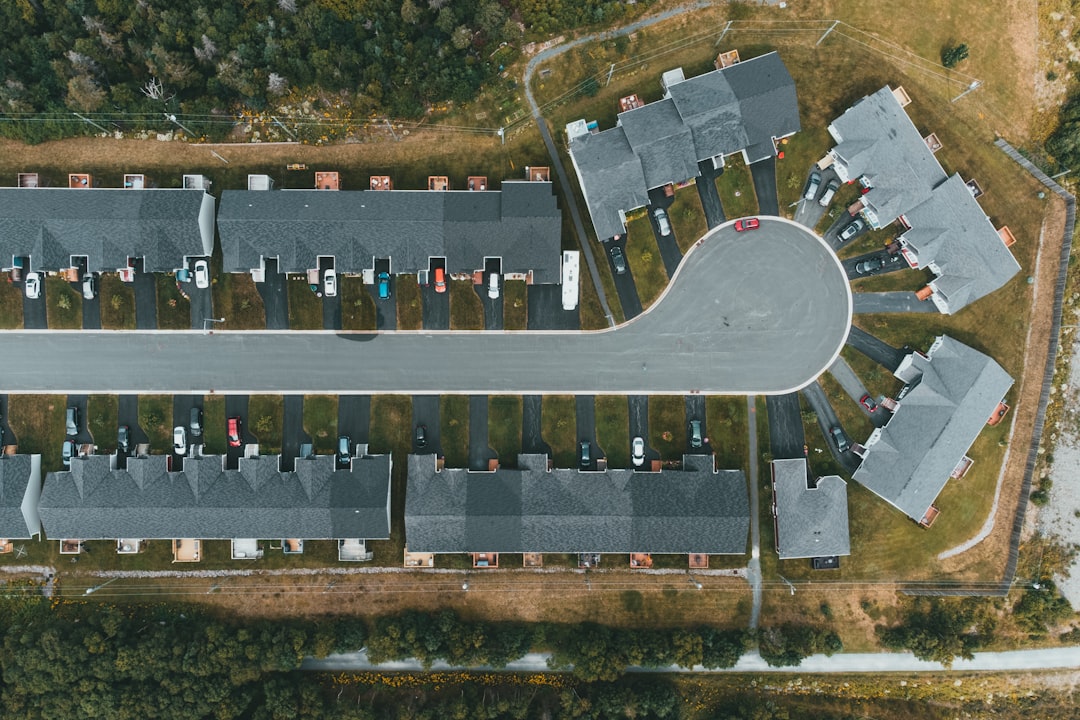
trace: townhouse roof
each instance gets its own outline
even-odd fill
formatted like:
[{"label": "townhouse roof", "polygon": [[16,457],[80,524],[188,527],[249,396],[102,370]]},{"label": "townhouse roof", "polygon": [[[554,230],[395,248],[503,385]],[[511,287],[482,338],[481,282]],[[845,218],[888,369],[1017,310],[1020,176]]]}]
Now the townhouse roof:
[{"label": "townhouse roof", "polygon": [[695,146],[690,127],[685,123],[672,99],[667,98],[619,114],[618,121],[634,153],[639,159],[644,175],[646,187],[651,188],[684,181],[699,174]]},{"label": "townhouse roof", "polygon": [[743,148],[748,164],[775,156],[773,139],[785,137],[801,130],[799,111],[794,81],[779,55],[774,51],[753,59],[740,62],[717,71],[726,78],[739,102],[740,111],[747,137],[747,145]]},{"label": "townhouse roof", "polygon": [[30,509],[30,519],[22,508],[29,495],[31,500],[35,500],[38,486],[40,482],[40,457],[26,454],[8,455],[0,454],[0,537],[7,539],[29,539],[40,532],[40,527],[36,522],[36,507]]},{"label": "townhouse roof", "polygon": [[714,471],[712,456],[684,456],[682,470],[649,473],[618,469],[596,472],[549,468],[547,455],[520,455],[517,469],[501,468],[493,472],[472,472],[462,469],[437,469],[434,455],[411,455],[409,460],[405,515],[407,544],[411,551],[445,553],[468,552],[621,552],[745,554],[749,524],[749,508],[745,478],[740,470]]},{"label": "townhouse roof", "polygon": [[38,271],[58,271],[72,267],[72,256],[86,256],[88,270],[92,272],[113,272],[128,265],[128,257],[142,257],[147,272],[168,272],[184,267],[186,257],[208,256],[212,251],[213,236],[204,237],[204,227],[212,224],[214,199],[200,189],[142,189],[0,188],[0,267],[9,267],[14,257],[30,257],[30,269]]},{"label": "townhouse roof", "polygon": [[618,126],[598,133],[582,135],[571,142],[571,155],[578,173],[579,182],[588,207],[597,237],[606,239],[625,232],[622,213],[648,204],[648,187],[640,159],[634,152],[622,127]]},{"label": "townhouse roof", "polygon": [[850,542],[846,483],[838,476],[833,475],[817,478],[816,482],[811,480],[805,458],[772,460],[772,471],[775,499],[777,538],[777,553],[781,559],[845,556],[850,554]]},{"label": "townhouse roof", "polygon": [[337,469],[333,455],[318,455],[296,460],[294,473],[279,471],[279,456],[240,458],[238,470],[224,470],[224,456],[185,457],[182,472],[168,471],[168,456],[151,456],[128,459],[126,471],[113,468],[114,456],[93,455],[71,459],[70,471],[47,473],[40,501],[41,520],[48,536],[57,538],[102,539],[129,537],[152,539],[198,538],[213,539],[298,537],[306,539],[389,538],[390,455],[354,458],[351,469]]},{"label": "townhouse roof", "polygon": [[316,190],[258,191],[223,191],[218,223],[225,272],[246,272],[261,266],[263,259],[277,258],[279,272],[300,273],[317,266],[319,256],[333,256],[337,272],[354,273],[373,268],[374,258],[390,258],[392,272],[398,274],[427,270],[431,257],[445,257],[448,273],[469,273],[484,267],[485,257],[502,257],[502,272],[532,273],[535,283],[556,283],[560,281],[561,241],[561,215],[550,182],[505,181],[499,191],[348,191],[328,192]]},{"label": "townhouse roof", "polygon": [[926,355],[911,353],[902,362],[895,375],[909,383],[900,394],[899,406],[883,428],[875,430],[866,444],[866,453],[853,478],[918,522],[921,521],[1013,383],[1013,378],[991,358],[947,336],[939,336]]}]

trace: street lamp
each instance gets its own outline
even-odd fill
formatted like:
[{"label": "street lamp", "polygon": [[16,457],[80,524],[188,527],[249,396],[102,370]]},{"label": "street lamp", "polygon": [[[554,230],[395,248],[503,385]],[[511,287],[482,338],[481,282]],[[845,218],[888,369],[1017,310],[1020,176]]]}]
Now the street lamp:
[{"label": "street lamp", "polygon": [[224,323],[226,318],[204,318],[203,323],[203,328],[204,332],[209,332],[209,323]]},{"label": "street lamp", "polygon": [[119,579],[119,577],[114,577],[99,585],[88,588],[86,588],[84,594],[89,595],[111,583]]}]

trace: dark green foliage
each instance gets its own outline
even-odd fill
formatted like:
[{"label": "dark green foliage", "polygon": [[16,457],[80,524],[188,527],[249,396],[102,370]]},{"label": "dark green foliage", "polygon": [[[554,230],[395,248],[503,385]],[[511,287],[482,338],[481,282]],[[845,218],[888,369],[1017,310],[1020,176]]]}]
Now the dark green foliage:
[{"label": "dark green foliage", "polygon": [[1052,580],[1046,578],[1039,581],[1038,586],[1025,589],[1021,597],[1013,607],[1013,614],[1018,626],[1030,633],[1037,634],[1046,634],[1048,625],[1059,624],[1073,615],[1069,602],[1058,593]]},{"label": "dark green foliage", "polygon": [[778,627],[758,629],[759,654],[770,665],[776,667],[798,666],[805,657],[818,653],[829,655],[842,651],[843,646],[837,633],[805,625],[785,624]]},{"label": "dark green foliage", "polygon": [[942,49],[941,57],[943,66],[947,68],[953,68],[962,61],[968,58],[969,54],[968,48],[966,44],[961,43],[954,46],[950,45]]},{"label": "dark green foliage", "polygon": [[[537,37],[551,35],[563,30],[594,24],[611,23],[624,16],[628,9],[626,5],[618,0],[511,0],[510,5],[517,10],[530,36]],[[638,5],[647,7],[652,1],[639,1]]]},{"label": "dark green foliage", "polygon": [[986,645],[993,637],[994,624],[992,618],[984,611],[983,600],[975,598],[918,598],[900,625],[896,627],[878,626],[877,633],[883,645],[894,650],[911,650],[918,659],[940,662],[949,667],[956,656],[970,659],[975,651]]},{"label": "dark green foliage", "polygon": [[367,646],[368,657],[374,662],[415,657],[428,667],[436,660],[444,660],[455,665],[486,665],[501,667],[528,652],[537,640],[537,626],[500,623],[467,622],[460,619],[451,611],[447,610],[437,614],[407,612],[399,616],[378,618]]},{"label": "dark green foliage", "polygon": [[596,683],[562,691],[560,698],[562,717],[580,718],[588,720],[605,720],[611,718],[633,718],[645,720],[680,717],[682,700],[673,684],[666,678],[642,678],[634,678],[632,685],[628,680],[621,683]]}]

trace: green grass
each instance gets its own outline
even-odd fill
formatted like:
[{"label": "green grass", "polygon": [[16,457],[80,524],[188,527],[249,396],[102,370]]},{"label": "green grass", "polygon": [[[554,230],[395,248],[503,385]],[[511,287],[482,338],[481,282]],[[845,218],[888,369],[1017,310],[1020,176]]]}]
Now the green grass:
[{"label": "green grass", "polygon": [[423,310],[421,294],[416,275],[398,275],[396,282],[397,322],[397,330],[418,330],[423,328]]},{"label": "green grass", "polygon": [[45,276],[47,313],[48,326],[53,329],[82,329],[82,295],[72,287],[70,283],[59,277]]},{"label": "green grass", "polygon": [[[165,273],[155,273],[155,277],[157,300],[157,325],[159,329],[191,329],[191,322],[190,301],[179,293],[174,275]],[[220,309],[217,305],[215,293],[215,312]]]},{"label": "green grass", "polygon": [[860,185],[856,183],[842,183],[836,192],[833,199],[825,211],[815,227],[815,231],[820,235],[824,234],[826,230],[842,216],[850,219],[852,217],[846,211],[860,196]]},{"label": "green grass", "polygon": [[287,287],[289,322],[290,329],[309,330],[323,329],[322,299],[312,292],[306,278],[300,277],[289,277],[287,281]]},{"label": "green grass", "polygon": [[836,254],[842,259],[852,258],[870,252],[879,251],[893,242],[901,231],[897,225],[891,224],[882,228],[864,232],[855,239],[844,244]]},{"label": "green grass", "polygon": [[667,284],[668,278],[648,216],[644,214],[640,214],[627,224],[628,228],[626,248],[627,263],[632,274],[643,308],[647,308],[660,296]]},{"label": "green grass", "polygon": [[841,355],[863,383],[867,389],[876,399],[883,396],[895,398],[904,384],[889,371],[850,346],[845,345],[841,351]]},{"label": "green grass", "polygon": [[726,164],[723,172],[715,181],[722,207],[727,218],[732,219],[756,215],[759,211],[758,204],[750,170],[745,164],[740,156],[732,156],[724,160]]},{"label": "green grass", "polygon": [[11,283],[0,281],[0,328],[7,329],[23,329],[23,303],[24,293],[22,288]]},{"label": "green grass", "polygon": [[88,398],[87,415],[86,420],[89,432],[93,437],[99,452],[108,453],[115,451],[118,425],[118,397],[114,395],[93,395]]},{"label": "green grass", "polygon": [[648,444],[660,453],[662,460],[680,460],[687,449],[686,439],[687,427],[684,398],[680,396],[667,396],[659,395],[649,397],[649,435]]},{"label": "green grass", "polygon": [[468,466],[469,439],[469,407],[470,401],[468,396],[454,395],[445,395],[440,397],[440,422],[441,444],[447,467],[463,468]]},{"label": "green grass", "polygon": [[214,395],[204,396],[203,405],[203,439],[206,453],[223,454],[227,451],[225,400],[224,396]]},{"label": "green grass", "polygon": [[684,253],[705,234],[708,228],[703,208],[695,184],[677,190],[674,201],[667,211],[680,250]]},{"label": "green grass", "polygon": [[[42,471],[57,471],[62,469],[62,447],[65,437],[65,419],[66,397],[58,395],[31,395],[13,394],[9,396],[7,421],[18,442],[18,452],[26,454],[42,454]],[[5,440],[10,443],[15,441]]]},{"label": "green grass", "polygon": [[498,455],[501,467],[517,467],[517,457],[521,450],[521,441],[523,413],[521,396],[495,395],[488,398],[488,431],[489,443]]},{"label": "green grass", "polygon": [[[849,480],[850,476],[835,459],[831,452],[832,440],[824,435],[815,415],[809,407],[804,397],[800,394],[800,411],[808,452],[807,456],[811,471],[816,476],[837,475]],[[853,434],[845,429],[849,438],[855,440]]]},{"label": "green grass", "polygon": [[139,424],[149,438],[151,454],[162,454],[171,452],[172,444],[172,397],[168,395],[140,395],[138,403],[138,416]]},{"label": "green grass", "polygon": [[117,273],[105,273],[100,276],[100,313],[101,325],[103,329],[132,330],[136,327],[134,286],[121,281]]},{"label": "green grass", "polygon": [[272,455],[280,453],[283,436],[283,397],[279,395],[252,395],[249,400],[248,417],[249,429],[259,440],[259,451],[261,455]]},{"label": "green grass", "polygon": [[718,468],[725,469],[742,469],[748,473],[749,436],[747,406],[745,398],[734,396],[708,396],[706,400],[706,425],[710,444],[714,451]]},{"label": "green grass", "polygon": [[222,273],[213,286],[213,294],[214,314],[226,320],[219,329],[240,330],[266,329],[266,322],[264,304],[251,275],[247,273]]},{"label": "green grass", "polygon": [[507,280],[504,285],[504,330],[527,330],[528,309],[527,300],[527,286],[524,281],[516,280]]},{"label": "green grass", "polygon": [[543,439],[552,449],[552,459],[556,467],[564,468],[577,467],[577,432],[575,400],[573,396],[549,396],[543,396],[542,405],[541,433]]},{"label": "green grass", "polygon": [[456,330],[484,330],[484,313],[481,301],[474,288],[472,280],[449,280],[450,301],[450,328]]},{"label": "green grass", "polygon": [[[834,144],[827,130],[827,123],[817,122],[810,124],[803,122],[801,130],[780,146],[785,156],[776,160],[777,190],[780,212],[791,217],[795,208],[789,206],[801,199],[811,165],[819,161]],[[800,87],[799,95],[802,100],[803,92]]]},{"label": "green grass", "polygon": [[370,543],[370,548],[374,554],[374,564],[386,566],[400,566],[403,561],[403,552],[405,544],[404,523],[404,510],[407,479],[407,456],[412,447],[412,401],[409,396],[393,395],[377,395],[372,397],[371,406],[370,452],[374,454],[393,453],[393,466],[391,476],[391,537],[387,540]]},{"label": "green grass", "polygon": [[316,453],[334,453],[336,448],[338,412],[339,401],[337,396],[329,395],[308,395],[304,397],[303,416],[303,424],[304,430],[312,439]]},{"label": "green grass", "polygon": [[873,431],[874,425],[862,409],[857,400],[850,397],[830,373],[825,373],[818,380],[839,420],[842,427],[851,439],[856,442],[864,443]]},{"label": "green grass", "polygon": [[342,326],[344,330],[351,330],[355,331],[372,330],[376,329],[377,314],[374,300],[364,284],[361,277],[353,276],[339,276],[339,292],[341,296],[342,316]]},{"label": "green grass", "polygon": [[629,417],[628,399],[624,396],[597,396],[595,400],[596,428],[596,440],[606,455],[609,468],[629,468],[631,464],[630,454]]}]

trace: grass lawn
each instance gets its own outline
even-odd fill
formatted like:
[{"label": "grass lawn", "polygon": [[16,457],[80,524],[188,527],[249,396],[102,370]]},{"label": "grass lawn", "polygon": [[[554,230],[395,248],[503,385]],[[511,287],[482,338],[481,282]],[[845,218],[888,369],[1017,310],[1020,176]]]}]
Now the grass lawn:
[{"label": "grass lawn", "polygon": [[528,309],[527,300],[527,287],[525,282],[520,280],[507,280],[504,285],[504,330],[527,330]]},{"label": "grass lawn", "polygon": [[302,277],[290,276],[287,280],[287,286],[289,325],[290,329],[307,330],[317,330],[323,328],[322,299],[312,292],[306,278]]},{"label": "grass lawn", "polygon": [[469,409],[470,401],[468,396],[452,395],[445,395],[440,397],[440,422],[441,444],[447,467],[463,468],[468,466],[469,438]]},{"label": "grass lawn", "polygon": [[680,249],[684,253],[705,234],[708,228],[705,216],[697,190],[695,185],[691,185],[677,190],[673,204],[668,208],[667,212]]},{"label": "grass lawn", "polygon": [[865,443],[875,426],[859,405],[857,400],[850,397],[830,373],[825,373],[818,380],[839,420],[842,427],[851,439],[856,442]]},{"label": "grass lawn", "polygon": [[171,452],[172,444],[172,397],[168,395],[140,395],[138,402],[138,418],[139,424],[149,438],[151,454],[162,454]]},{"label": "grass lawn", "polygon": [[26,454],[42,454],[42,471],[57,471],[62,469],[61,453],[65,435],[65,396],[55,395],[31,395],[13,394],[9,396],[7,421],[18,442],[18,452]]},{"label": "grass lawn", "polygon": [[[816,417],[807,403],[801,392],[799,396],[801,418],[808,451],[808,459],[811,470],[815,476],[838,475],[848,480],[850,476],[835,459],[831,452],[832,443],[831,439],[825,437]],[[858,439],[845,427],[845,431],[852,440]]]},{"label": "grass lawn", "polygon": [[482,303],[474,288],[472,280],[449,280],[450,301],[450,328],[456,330],[484,330],[484,313]]},{"label": "grass lawn", "polygon": [[206,453],[223,454],[227,451],[226,430],[225,397],[218,395],[204,396],[203,405],[203,440]]},{"label": "grass lawn", "polygon": [[374,300],[359,276],[339,276],[339,291],[341,295],[342,317],[342,326],[344,330],[372,330],[376,329],[377,315]]},{"label": "grass lawn", "polygon": [[45,276],[46,291],[47,315],[48,326],[52,329],[82,329],[82,295],[72,287],[70,283],[57,276]]},{"label": "grass lawn", "polygon": [[860,185],[856,183],[841,183],[832,200],[815,227],[815,231],[820,235],[824,234],[826,230],[842,216],[849,218],[853,217],[846,211],[860,196]]},{"label": "grass lawn", "polygon": [[132,330],[136,328],[134,287],[121,281],[117,273],[105,273],[100,276],[100,313],[101,325],[103,329]]},{"label": "grass lawn", "polygon": [[553,396],[547,395],[542,398],[542,415],[541,426],[542,438],[551,448],[555,466],[561,468],[577,467],[577,433],[575,400],[573,396]]},{"label": "grass lawn", "polygon": [[725,159],[725,166],[724,171],[715,181],[722,207],[727,218],[732,219],[756,215],[759,211],[758,204],[750,170],[745,164],[740,156],[732,156]]},{"label": "grass lawn", "polygon": [[369,437],[370,452],[374,454],[393,453],[393,463],[391,478],[391,536],[389,540],[373,542],[369,546],[374,554],[375,565],[400,566],[403,561],[403,550],[405,545],[404,524],[404,509],[407,478],[407,456],[412,450],[412,397],[400,395],[376,395],[371,398],[371,416],[372,420]]},{"label": "grass lawn", "polygon": [[338,409],[338,397],[333,395],[308,395],[304,397],[303,416],[303,429],[311,437],[316,453],[334,453],[336,448]]},{"label": "grass lawn", "polygon": [[395,285],[397,308],[397,330],[418,330],[423,328],[423,313],[421,293],[415,274],[397,276]]},{"label": "grass lawn", "polygon": [[222,273],[213,286],[213,295],[214,313],[225,320],[220,329],[239,330],[265,329],[266,325],[265,311],[262,299],[250,274],[246,273]]},{"label": "grass lawn", "polygon": [[853,293],[861,292],[917,291],[929,283],[934,275],[927,269],[920,270],[914,269],[905,269],[882,275],[878,275],[852,281],[851,285]]},{"label": "grass lawn", "polygon": [[631,466],[630,449],[628,399],[624,396],[597,396],[595,400],[596,430],[597,441],[607,457],[608,466],[614,468],[625,468]]},{"label": "grass lawn", "polygon": [[99,452],[108,453],[115,451],[118,425],[118,397],[114,395],[92,395],[88,397],[87,416],[86,422],[90,433]]},{"label": "grass lawn", "polygon": [[157,324],[159,329],[191,329],[191,322],[190,301],[179,292],[174,274],[166,273],[155,273],[155,277],[157,300]]},{"label": "grass lawn", "polygon": [[706,426],[710,444],[715,453],[718,467],[724,469],[742,469],[748,473],[749,446],[747,407],[745,398],[734,396],[708,396],[706,400]]},{"label": "grass lawn", "polygon": [[264,455],[280,454],[283,435],[283,397],[279,395],[252,395],[249,400],[248,419],[251,432],[259,439],[259,453]]},{"label": "grass lawn", "polygon": [[488,397],[488,430],[489,444],[498,454],[500,465],[512,468],[517,467],[517,457],[521,450],[522,418],[522,396],[497,395]]},{"label": "grass lawn", "polygon": [[845,345],[841,351],[841,355],[863,383],[871,394],[877,398],[884,396],[895,398],[897,394],[903,386],[902,382],[889,371],[850,346]]},{"label": "grass lawn", "polygon": [[680,460],[687,449],[686,439],[687,427],[684,398],[680,396],[669,396],[659,395],[649,397],[649,435],[648,444],[660,453],[662,460]]},{"label": "grass lawn", "polygon": [[817,122],[811,125],[803,123],[801,130],[793,136],[782,141],[781,149],[784,153],[784,158],[776,160],[777,189],[779,205],[782,213],[792,217],[795,208],[790,206],[801,198],[811,166],[821,159],[831,147],[835,144],[828,132],[825,122]]},{"label": "grass lawn", "polygon": [[632,274],[643,308],[647,308],[656,300],[666,287],[668,278],[648,216],[642,213],[627,223],[627,232],[626,253],[629,270]]},{"label": "grass lawn", "polygon": [[844,244],[837,253],[838,257],[845,259],[852,258],[870,252],[882,250],[887,245],[892,243],[902,231],[901,227],[894,223],[879,229],[864,232],[855,239]]},{"label": "grass lawn", "polygon": [[22,288],[9,282],[0,282],[0,328],[7,329],[23,329],[23,302],[24,294]]}]

